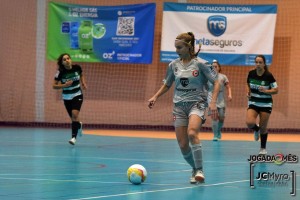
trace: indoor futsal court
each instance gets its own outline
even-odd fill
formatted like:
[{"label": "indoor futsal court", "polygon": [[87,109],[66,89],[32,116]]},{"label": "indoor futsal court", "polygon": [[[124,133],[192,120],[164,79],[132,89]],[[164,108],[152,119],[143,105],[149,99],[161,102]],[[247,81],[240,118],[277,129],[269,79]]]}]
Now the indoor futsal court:
[{"label": "indoor futsal court", "polygon": [[[236,199],[262,199],[266,200],[281,199],[298,199],[299,192],[300,168],[299,163],[286,163],[279,165],[272,163],[257,163],[254,167],[255,177],[260,172],[266,172],[291,175],[290,170],[296,174],[297,190],[293,191],[293,184],[291,179],[278,182],[276,186],[269,182],[261,183],[257,180],[253,180],[255,188],[250,188],[250,165],[248,161],[251,155],[257,155],[258,147],[258,142],[253,141],[253,134],[224,133],[223,140],[216,142],[211,141],[212,133],[202,133],[203,145],[204,169],[206,177],[205,184],[190,185],[189,180],[191,170],[180,154],[173,132],[124,131],[116,130],[86,130],[75,146],[67,144],[68,136],[67,129],[33,128],[14,128],[9,127],[0,129],[1,140],[0,151],[1,167],[0,178],[0,198],[5,200],[57,199],[109,199],[113,200],[124,199],[132,200],[173,199],[179,200],[186,199],[213,199],[217,200]],[[270,141],[268,147],[268,155],[281,153],[300,155],[299,140],[297,135],[275,135],[270,135]],[[145,182],[140,185],[133,185],[127,179],[126,171],[129,166],[136,163],[141,164],[146,168],[148,175]],[[278,137],[285,138],[278,142]],[[296,196],[292,196],[291,192],[295,192]]]},{"label": "indoor futsal court", "polygon": [[[300,200],[300,94],[299,90],[300,64],[300,0],[115,0],[111,1],[97,0],[0,0],[1,25],[0,45],[0,200],[92,200],[96,199],[121,200]],[[173,110],[174,102],[194,101],[204,104],[206,97],[206,79],[214,74],[211,67],[210,76],[204,65],[198,64],[204,60],[213,65],[217,59],[221,75],[226,109],[221,110],[225,117],[224,123],[213,121],[201,105],[197,104],[198,115],[207,117],[199,135],[202,147],[194,139],[192,153],[182,154],[175,135]],[[273,105],[270,118],[262,120],[258,117],[253,120],[247,120],[247,109],[250,101],[249,96],[259,105]],[[142,165],[147,171],[147,178],[142,184],[134,185],[128,180],[127,169],[134,164]],[[188,163],[196,160],[194,168],[201,169],[201,150],[205,183],[190,184],[192,169]],[[274,79],[268,74],[268,81],[248,78],[253,69],[271,72]],[[259,141],[255,141],[253,133],[264,129],[264,122],[268,122],[267,127]],[[213,141],[216,122],[222,133],[221,141]],[[76,139],[71,146],[75,134],[80,130],[80,122],[83,122],[83,136]],[[155,94],[161,89],[171,88],[155,101]],[[259,156],[260,149],[266,141],[266,156]],[[255,80],[249,93],[249,79]],[[179,41],[182,34],[187,37],[188,41]],[[164,83],[170,84],[174,77],[175,83],[162,87]],[[197,59],[196,64],[192,60],[197,56],[202,59]],[[266,59],[256,59],[260,54]],[[150,110],[151,104],[154,100],[155,106]],[[182,45],[183,53],[177,51]],[[228,82],[232,91],[227,90]]]}]

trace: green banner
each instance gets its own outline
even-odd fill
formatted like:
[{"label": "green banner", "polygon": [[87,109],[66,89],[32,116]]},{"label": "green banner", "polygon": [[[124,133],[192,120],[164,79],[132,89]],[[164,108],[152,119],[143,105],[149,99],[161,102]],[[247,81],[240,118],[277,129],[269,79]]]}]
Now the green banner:
[{"label": "green banner", "polygon": [[[115,6],[90,6],[49,2],[47,49],[47,60],[56,60],[59,55],[63,53],[69,53],[73,61],[82,62],[101,62],[124,63],[152,63],[152,58],[155,17],[155,3]],[[144,27],[147,23],[147,29]]]}]

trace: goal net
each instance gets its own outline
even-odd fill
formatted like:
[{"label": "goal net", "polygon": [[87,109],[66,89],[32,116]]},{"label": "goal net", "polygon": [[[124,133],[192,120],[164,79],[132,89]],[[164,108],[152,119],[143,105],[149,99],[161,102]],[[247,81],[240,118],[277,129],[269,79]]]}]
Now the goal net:
[{"label": "goal net", "polygon": [[[4,0],[0,9],[2,14],[1,21],[0,41],[1,45],[0,54],[1,75],[0,118],[1,124],[28,124],[46,126],[61,126],[71,123],[64,106],[61,97],[61,91],[53,90],[52,86],[57,67],[55,62],[46,60],[45,53],[47,37],[47,11],[48,1],[30,1]],[[149,110],[147,101],[161,87],[168,63],[161,63],[159,56],[161,40],[163,1],[155,1],[156,5],[155,31],[153,57],[152,64],[121,64],[99,63],[80,63],[87,81],[88,89],[84,91],[84,101],[80,116],[85,125],[92,128],[114,128],[167,129],[172,129],[173,124],[172,105],[173,88],[158,100],[154,108]],[[274,106],[268,127],[274,131],[295,132],[300,132],[300,106],[298,106],[300,94],[297,90],[300,74],[299,65],[300,40],[299,31],[300,5],[297,0],[284,1],[246,0],[242,4],[277,4],[278,8],[274,45],[273,62],[269,69],[274,75],[279,86],[279,94],[273,96]],[[245,124],[247,104],[246,91],[246,83],[247,73],[253,67],[245,66],[228,66],[222,65],[222,72],[228,76],[232,90],[233,101],[227,103],[224,131],[238,131],[247,130]],[[138,4],[142,2],[135,0],[119,0],[107,2],[93,0],[89,1],[70,0],[66,3],[96,5],[115,5]],[[240,2],[229,0],[217,0],[211,1],[205,0],[200,3],[214,4],[230,4]],[[209,128],[211,119],[208,119],[204,127]],[[199,3],[198,1],[185,1],[189,3]],[[153,3],[146,0],[141,3]]]}]

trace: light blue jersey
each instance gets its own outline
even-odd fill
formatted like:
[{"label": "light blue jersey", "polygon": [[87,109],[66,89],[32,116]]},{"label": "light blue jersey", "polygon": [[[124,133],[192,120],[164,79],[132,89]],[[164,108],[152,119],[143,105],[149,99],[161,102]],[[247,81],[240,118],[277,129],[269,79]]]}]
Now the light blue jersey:
[{"label": "light blue jersey", "polygon": [[[223,108],[226,107],[225,94],[225,90],[226,86],[229,82],[229,81],[226,75],[219,73],[218,76],[218,78],[220,85],[219,93],[218,94],[216,106],[219,108]],[[213,84],[209,83],[208,84],[208,93],[209,93],[208,98],[208,102],[209,104],[212,98],[213,86],[214,88]]]},{"label": "light blue jersey", "polygon": [[186,66],[183,65],[179,58],[171,62],[168,67],[166,75],[164,80],[164,84],[170,88],[175,81],[174,95],[173,99],[173,103],[186,102],[200,102],[207,101],[207,87],[208,82],[214,83],[214,81],[219,77],[215,70],[208,62],[197,57],[191,60],[189,64]]}]

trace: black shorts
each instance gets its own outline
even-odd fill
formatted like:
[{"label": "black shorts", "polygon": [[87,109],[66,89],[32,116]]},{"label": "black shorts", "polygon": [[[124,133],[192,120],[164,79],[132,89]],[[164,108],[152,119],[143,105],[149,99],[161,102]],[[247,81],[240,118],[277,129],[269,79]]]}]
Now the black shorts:
[{"label": "black shorts", "polygon": [[249,104],[248,109],[253,109],[254,110],[258,113],[263,112],[270,113],[270,115],[272,111],[272,107],[259,107],[254,105],[250,105]]},{"label": "black shorts", "polygon": [[67,111],[70,117],[72,117],[72,110],[76,110],[80,111],[82,103],[83,103],[83,95],[80,95],[75,97],[71,100],[64,100],[64,104]]}]

